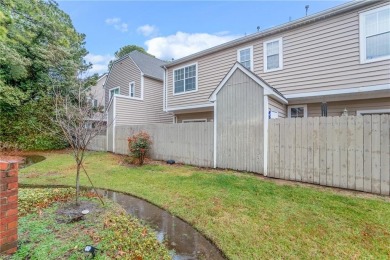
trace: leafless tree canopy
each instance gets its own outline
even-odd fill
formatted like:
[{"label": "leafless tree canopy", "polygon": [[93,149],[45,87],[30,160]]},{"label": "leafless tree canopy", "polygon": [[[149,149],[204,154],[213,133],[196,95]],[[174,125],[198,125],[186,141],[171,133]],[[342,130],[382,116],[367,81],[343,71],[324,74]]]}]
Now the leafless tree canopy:
[{"label": "leafless tree canopy", "polygon": [[76,184],[76,203],[78,203],[80,186],[80,170],[83,169],[89,178],[83,166],[83,162],[85,157],[85,152],[92,139],[98,135],[105,133],[107,126],[106,115],[102,109],[93,105],[93,95],[89,94],[85,91],[85,83],[80,78],[80,85],[77,87],[64,93],[60,91],[55,91],[55,102],[56,106],[55,113],[55,123],[61,128],[63,138],[70,144],[77,167]]}]

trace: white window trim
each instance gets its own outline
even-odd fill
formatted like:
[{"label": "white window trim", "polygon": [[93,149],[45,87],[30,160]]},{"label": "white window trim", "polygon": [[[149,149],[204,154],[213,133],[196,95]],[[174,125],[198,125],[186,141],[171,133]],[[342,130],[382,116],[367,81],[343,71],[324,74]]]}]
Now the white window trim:
[{"label": "white window trim", "polygon": [[357,110],[356,113],[358,115],[374,113],[374,114],[383,113],[390,113],[390,109],[375,109],[373,110]]},{"label": "white window trim", "polygon": [[186,123],[195,122],[193,123],[198,122],[207,122],[207,119],[188,119],[186,120],[182,120],[182,123]]},{"label": "white window trim", "polygon": [[248,49],[250,49],[250,70],[253,71],[254,71],[253,58],[253,45],[249,46],[247,46],[243,48],[238,49],[237,52],[237,60],[240,64],[240,51]]},{"label": "white window trim", "polygon": [[[129,97],[131,98],[136,98],[135,97],[135,88],[136,86],[134,81],[133,81],[129,83]],[[133,92],[134,96],[132,97],[131,94],[131,87],[132,83],[134,87],[134,94]]]},{"label": "white window trim", "polygon": [[[173,70],[172,73],[172,88],[173,96],[179,95],[196,92],[198,91],[198,64],[197,62],[195,63],[187,64]],[[175,87],[174,83],[175,83],[174,75],[175,71],[182,69],[186,67],[192,66],[195,65],[196,67],[195,87],[195,90],[189,91],[185,91],[185,84],[184,87],[184,91],[179,93],[175,93]]]},{"label": "white window trim", "polygon": [[114,88],[109,89],[109,99],[110,101],[112,97],[111,92],[116,89],[119,89],[119,96],[120,94],[120,87],[119,86]]},{"label": "white window trim", "polygon": [[[283,69],[283,38],[281,37],[273,39],[263,42],[263,66],[264,72],[271,72],[281,70]],[[267,49],[267,43],[273,42],[275,41],[279,41],[279,68],[271,69],[267,69]]]},{"label": "white window trim", "polygon": [[301,104],[303,105],[292,105],[287,107],[288,113],[288,118],[291,118],[291,108],[296,108],[303,107],[304,109],[304,118],[308,117],[307,116],[307,105],[305,104]]},{"label": "white window trim", "polygon": [[390,55],[385,56],[367,60],[366,57],[366,34],[365,19],[366,15],[372,14],[385,9],[390,9],[390,5],[387,5],[382,7],[359,13],[359,35],[360,35],[359,39],[360,45],[359,43],[360,49],[360,62],[361,64],[375,62],[390,59]]}]

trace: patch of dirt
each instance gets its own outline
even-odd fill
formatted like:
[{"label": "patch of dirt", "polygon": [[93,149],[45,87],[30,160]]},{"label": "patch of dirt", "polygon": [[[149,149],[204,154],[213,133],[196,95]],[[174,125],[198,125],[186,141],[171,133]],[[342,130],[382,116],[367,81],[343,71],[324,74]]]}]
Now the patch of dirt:
[{"label": "patch of dirt", "polygon": [[[93,215],[97,215],[103,212],[104,210],[101,206],[100,204],[90,201],[80,201],[78,206],[75,202],[69,202],[62,205],[57,209],[56,213],[59,217],[56,219],[58,223],[70,223],[79,221],[83,220],[85,216],[93,214]],[[89,213],[87,215],[83,215],[82,212],[84,210],[89,210]]]}]

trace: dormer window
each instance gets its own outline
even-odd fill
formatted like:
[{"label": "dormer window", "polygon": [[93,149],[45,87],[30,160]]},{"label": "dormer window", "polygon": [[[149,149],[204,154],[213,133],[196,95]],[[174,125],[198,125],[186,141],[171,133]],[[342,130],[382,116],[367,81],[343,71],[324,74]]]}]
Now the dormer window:
[{"label": "dormer window", "polygon": [[245,67],[249,70],[252,70],[253,72],[253,46],[249,46],[251,47],[246,47],[238,50],[237,53],[237,60]]}]

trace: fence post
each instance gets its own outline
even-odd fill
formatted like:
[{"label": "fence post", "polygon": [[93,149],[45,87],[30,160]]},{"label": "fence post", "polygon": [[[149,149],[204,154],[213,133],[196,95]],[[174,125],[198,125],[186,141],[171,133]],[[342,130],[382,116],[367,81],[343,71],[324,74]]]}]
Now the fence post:
[{"label": "fence post", "polygon": [[18,238],[17,234],[18,220],[18,162],[6,162],[0,161],[0,253],[7,254],[11,254],[17,251],[17,242]]}]

